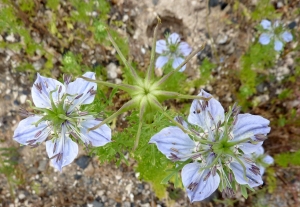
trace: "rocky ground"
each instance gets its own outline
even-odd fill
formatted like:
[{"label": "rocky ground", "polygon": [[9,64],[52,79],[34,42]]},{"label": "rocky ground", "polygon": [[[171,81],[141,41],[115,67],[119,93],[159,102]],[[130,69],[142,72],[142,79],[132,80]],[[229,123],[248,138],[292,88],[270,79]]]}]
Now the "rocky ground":
[{"label": "rocky ground", "polygon": [[[16,53],[9,49],[0,48],[0,149],[11,147],[17,149],[12,159],[18,162],[14,167],[14,175],[8,179],[4,174],[0,174],[0,207],[29,206],[78,206],[95,207],[108,206],[123,207],[204,206],[225,206],[225,204],[217,204],[211,201],[213,197],[220,197],[217,193],[205,202],[190,204],[184,192],[180,192],[178,197],[175,201],[168,198],[162,200],[158,199],[149,184],[139,179],[139,174],[134,172],[134,162],[129,166],[122,164],[118,167],[110,163],[100,164],[96,157],[89,157],[82,148],[75,162],[64,168],[62,173],[55,170],[51,165],[46,153],[44,144],[34,149],[25,146],[21,147],[12,140],[13,132],[22,118],[18,113],[20,107],[25,106],[25,100],[31,99],[30,92],[32,84],[26,72],[18,72],[14,69],[22,59],[22,53]],[[179,33],[185,41],[196,47],[201,46],[205,41],[207,45],[204,51],[188,63],[186,72],[191,79],[199,77],[198,65],[205,56],[211,57],[214,50],[218,52],[219,58],[236,68],[238,64],[237,60],[252,39],[250,28],[236,29],[234,25],[224,24],[224,18],[240,18],[232,15],[232,8],[222,3],[211,3],[213,7],[208,10],[206,1],[196,0],[187,1],[169,0],[154,0],[150,1],[128,0],[129,1],[115,0],[111,2],[113,6],[111,17],[120,19],[127,25],[119,31],[122,35],[128,35],[131,51],[131,55],[141,68],[146,67],[149,61],[149,50],[152,39],[152,32],[156,22],[156,15],[160,16],[162,23],[159,33],[161,39],[165,30]],[[300,190],[299,170],[293,168],[283,169],[276,167],[276,172],[278,188],[271,194],[266,194],[262,197],[250,197],[247,201],[238,195],[234,204],[227,204],[237,206],[299,206]],[[213,76],[217,80],[223,80],[221,84],[212,83],[204,87],[209,91],[214,90],[214,96],[218,97],[225,105],[233,102],[229,86],[230,79],[221,79],[228,74],[224,66],[216,69]],[[297,54],[288,54],[275,70],[279,78],[289,73],[294,63],[294,59]],[[108,61],[106,65],[108,79],[117,82],[121,81],[121,71],[115,63]],[[97,54],[100,48],[88,48],[83,44],[78,46],[74,45],[74,51],[94,50],[85,61],[94,64],[93,60],[97,60]],[[289,133],[297,133],[297,131],[281,132],[276,128],[270,139],[276,142],[280,136],[281,143],[289,138]],[[38,71],[44,64],[42,57],[33,60],[34,68]],[[16,37],[5,34],[1,34],[0,41],[19,41]],[[270,99],[269,93],[262,93],[259,97],[261,103]],[[267,147],[271,153],[276,152],[278,145]],[[57,62],[61,61],[62,54],[57,54]],[[247,5],[255,5],[257,1],[251,0]],[[299,31],[299,18],[294,20]],[[279,7],[283,1],[273,2]],[[293,21],[287,18],[288,22]],[[298,104],[293,102],[288,104]],[[54,68],[54,77],[56,73]]]}]

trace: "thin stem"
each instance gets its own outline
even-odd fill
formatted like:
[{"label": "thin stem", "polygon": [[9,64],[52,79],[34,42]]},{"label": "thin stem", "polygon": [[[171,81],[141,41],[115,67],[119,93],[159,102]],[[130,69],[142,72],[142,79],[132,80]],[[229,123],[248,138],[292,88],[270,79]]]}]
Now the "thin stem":
[{"label": "thin stem", "polygon": [[184,62],[180,64],[177,68],[173,70],[163,77],[156,83],[156,87],[160,86],[162,84],[174,73],[179,71],[186,63],[200,51],[205,47],[205,45],[204,43],[201,47],[195,50],[186,58]]},{"label": "thin stem", "polygon": [[151,76],[153,72],[154,68],[155,57],[156,51],[156,44],[158,29],[158,27],[161,22],[160,18],[157,16],[158,23],[157,24],[154,30],[152,46],[151,55],[150,64],[147,70],[146,79],[147,82],[149,83],[151,79]]},{"label": "thin stem", "polygon": [[81,78],[87,81],[97,83],[104,85],[108,87],[115,88],[119,88],[124,91],[129,92],[135,91],[139,88],[137,86],[121,83],[122,84],[117,84],[104,81],[98,80],[93,79],[82,76],[79,78]]},{"label": "thin stem", "polygon": [[129,101],[122,106],[119,110],[104,120],[99,124],[94,126],[94,127],[88,129],[88,131],[92,131],[113,120],[113,119],[127,110],[129,110],[133,105],[134,103],[135,105],[135,100],[131,100]]},{"label": "thin stem", "polygon": [[136,150],[137,146],[138,146],[141,132],[141,130],[143,123],[143,117],[145,110],[145,104],[143,104],[140,109],[139,118],[139,122],[138,131],[136,136],[136,140],[135,141],[133,150]]},{"label": "thin stem", "polygon": [[167,91],[162,91],[158,90],[154,92],[158,95],[164,96],[168,96],[173,98],[190,99],[195,99],[199,100],[198,99],[206,101],[208,101],[213,97],[207,97],[207,98],[202,96],[186,95],[175,92]]},{"label": "thin stem", "polygon": [[141,80],[139,76],[137,74],[133,67],[129,64],[119,48],[117,44],[114,40],[109,31],[108,29],[107,31],[109,39],[112,43],[113,45],[120,57],[125,66],[130,69],[131,73],[135,80],[142,82],[141,81]]}]

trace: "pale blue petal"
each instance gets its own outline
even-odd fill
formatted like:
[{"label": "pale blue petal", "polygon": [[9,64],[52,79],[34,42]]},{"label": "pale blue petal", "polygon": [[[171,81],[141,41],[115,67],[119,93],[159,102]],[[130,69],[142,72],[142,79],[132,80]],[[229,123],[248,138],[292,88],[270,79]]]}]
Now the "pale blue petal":
[{"label": "pale blue petal", "polygon": [[269,30],[271,29],[271,22],[269,20],[265,20],[265,19],[260,22],[262,23],[260,23],[263,28]]},{"label": "pale blue petal", "polygon": [[161,54],[167,51],[168,51],[168,49],[167,44],[165,40],[158,40],[156,43],[156,53]]},{"label": "pale blue petal", "polygon": [[263,160],[266,164],[270,165],[274,163],[274,159],[270,156],[269,155],[265,155],[264,159]]},{"label": "pale blue petal", "polygon": [[[54,140],[50,140],[46,142],[46,150],[49,157],[50,158],[52,158],[51,161],[54,167],[60,171],[62,171],[62,168],[67,165],[74,161],[78,153],[78,145],[67,136],[63,133],[58,139]],[[58,159],[58,156],[54,157],[54,156],[58,154],[61,154],[61,159]]]},{"label": "pale blue petal", "polygon": [[[225,117],[224,110],[224,109],[220,103],[220,102],[213,98],[212,98],[207,102],[207,106],[203,111],[200,105],[200,104],[204,106],[205,105],[205,101],[199,100],[193,100],[188,118],[188,122],[192,124],[200,126],[201,128],[205,130],[209,130],[210,128],[215,126],[219,121],[223,122]],[[201,91],[198,95],[198,96],[202,96],[206,98],[211,97],[213,96],[203,90],[201,90]],[[213,119],[212,121],[210,117],[209,113],[212,115]]]},{"label": "pale blue petal", "polygon": [[259,42],[263,45],[266,45],[270,43],[271,38],[270,34],[266,33],[262,33],[259,38]]},{"label": "pale blue petal", "polygon": [[39,116],[35,115],[36,116],[31,116],[27,118],[22,120],[17,127],[14,132],[13,139],[23,145],[29,145],[28,141],[35,140],[30,143],[33,144],[39,143],[45,140],[48,136],[47,130],[46,129],[48,125],[47,125],[45,121],[40,122],[37,127],[32,124],[38,121],[43,117]]},{"label": "pale blue petal", "polygon": [[[259,171],[259,173],[253,173],[250,169],[254,167],[259,169],[258,170],[260,170],[260,168],[258,167],[253,163],[241,158],[240,160],[242,161],[246,169],[245,175],[242,165],[237,161],[234,161],[230,163],[230,168],[232,169],[235,179],[239,184],[243,185],[247,184],[251,187],[256,187],[263,184],[262,178]],[[249,159],[248,156],[247,159]]]},{"label": "pale blue petal", "polygon": [[[234,126],[233,129],[233,137],[232,141],[236,141],[248,138],[251,138],[253,141],[257,141],[255,137],[255,135],[265,135],[269,133],[271,128],[267,125],[269,125],[270,121],[262,117],[257,115],[245,114],[239,114],[237,117],[237,121]],[[245,150],[244,152],[248,154],[248,153],[252,153],[256,150],[250,147],[249,146],[251,145],[247,145],[250,151]],[[260,145],[257,146],[261,146],[261,142],[259,142]]]},{"label": "pale blue petal", "polygon": [[101,123],[101,121],[95,120],[86,120],[81,123],[82,127],[80,127],[81,133],[81,137],[82,141],[88,145],[91,144],[91,145],[96,147],[105,145],[106,144],[109,142],[111,142],[111,129],[105,124],[98,128],[94,130],[90,131],[87,130]]},{"label": "pale blue petal", "polygon": [[[218,187],[220,182],[220,178],[218,174],[212,175],[212,173],[207,178],[208,172],[209,174],[210,169],[207,169],[203,171],[200,171],[201,166],[199,163],[195,162],[191,163],[184,166],[181,173],[183,185],[185,186],[188,196],[191,202],[199,201],[203,200],[211,195]],[[192,190],[188,188],[193,182],[196,186]]]},{"label": "pale blue petal", "polygon": [[293,37],[291,33],[287,31],[286,31],[281,34],[281,35],[283,39],[285,42],[289,42],[293,40]]},{"label": "pale blue petal", "polygon": [[158,149],[168,158],[170,159],[172,156],[172,154],[177,156],[181,161],[185,161],[189,158],[188,156],[192,153],[195,147],[196,146],[194,141],[190,139],[191,138],[180,129],[180,128],[172,126],[173,127],[168,127],[163,129],[159,132],[153,136],[151,138],[149,142],[149,143],[153,143],[157,145]]},{"label": "pale blue petal", "polygon": [[281,41],[277,40],[275,40],[274,47],[275,50],[278,51],[282,50],[283,46],[283,43]]},{"label": "pale blue petal", "polygon": [[[50,92],[56,90],[57,88],[57,91],[52,93],[52,97],[54,102],[57,103],[65,92],[65,87],[63,84],[56,80],[51,78],[47,78],[42,76],[39,75],[41,74],[37,74],[37,78],[31,90],[32,97],[34,105],[41,108],[51,108],[50,96]],[[59,92],[59,88],[61,89],[60,93],[57,92]]]},{"label": "pale blue petal", "polygon": [[[77,78],[74,82],[69,83],[67,89],[67,93],[71,95],[74,95],[74,97],[68,97],[69,101],[72,102],[72,106],[68,109],[68,113],[69,112],[73,111],[76,106],[83,104],[88,104],[92,103],[95,97],[95,94],[90,92],[92,91],[91,90],[97,91],[97,85],[96,83],[87,81],[81,78]],[[87,72],[82,76],[95,80],[95,73],[91,72]],[[73,99],[77,96],[80,96],[81,94],[83,95],[79,98]]]},{"label": "pale blue petal", "polygon": [[183,56],[187,56],[191,53],[192,49],[188,44],[189,43],[183,42],[180,43],[178,48],[180,52]]},{"label": "pale blue petal", "polygon": [[176,33],[172,33],[168,38],[168,43],[171,44],[177,44],[180,40],[180,36]]},{"label": "pale blue petal", "polygon": [[[178,57],[174,59],[172,65],[172,66],[175,70],[180,64],[184,62],[184,59],[180,57]],[[179,71],[179,72],[183,72],[185,70],[186,66],[185,64]]]},{"label": "pale blue petal", "polygon": [[259,146],[255,152],[254,150],[254,153],[257,157],[264,154],[264,148],[261,146]]},{"label": "pale blue petal", "polygon": [[240,149],[246,154],[248,154],[252,153],[256,151],[258,147],[262,146],[263,142],[264,141],[259,141],[261,142],[254,143],[256,144],[246,143],[247,142],[239,144],[238,147]]},{"label": "pale blue petal", "polygon": [[169,58],[166,56],[159,56],[156,61],[156,68],[161,68],[168,62]]}]

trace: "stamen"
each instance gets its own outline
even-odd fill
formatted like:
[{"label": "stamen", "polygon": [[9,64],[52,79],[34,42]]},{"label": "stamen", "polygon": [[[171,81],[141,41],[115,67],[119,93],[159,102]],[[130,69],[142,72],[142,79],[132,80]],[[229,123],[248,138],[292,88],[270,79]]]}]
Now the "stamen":
[{"label": "stamen", "polygon": [[78,99],[82,97],[83,95],[83,93],[75,97],[75,99]]},{"label": "stamen", "polygon": [[229,181],[232,182],[233,180],[233,178],[232,173],[229,173]]},{"label": "stamen", "polygon": [[211,111],[207,111],[210,119],[213,121],[214,121],[214,119],[210,112]]},{"label": "stamen", "polygon": [[56,150],[57,144],[57,143],[55,142],[53,149],[53,155]]},{"label": "stamen", "polygon": [[58,92],[59,94],[62,90],[62,86],[60,84]]},{"label": "stamen", "polygon": [[37,132],[34,137],[36,138],[40,136],[42,132],[42,130],[41,130]]},{"label": "stamen", "polygon": [[20,108],[19,111],[20,116],[25,117],[33,116],[36,114],[27,111],[26,109],[22,108]]},{"label": "stamen", "polygon": [[260,175],[260,170],[257,166],[253,165],[250,166],[252,167],[248,169],[256,175]]},{"label": "stamen", "polygon": [[225,198],[232,198],[234,196],[234,192],[232,188],[226,187],[222,192],[222,197]]},{"label": "stamen", "polygon": [[78,115],[83,116],[90,114],[87,112],[79,112]]},{"label": "stamen", "polygon": [[180,159],[178,156],[173,153],[169,153],[172,155],[168,157],[170,158],[168,159],[171,159],[173,161],[179,161]]},{"label": "stamen", "polygon": [[174,148],[170,148],[171,150],[177,153],[179,153],[178,149]]},{"label": "stamen", "polygon": [[216,174],[217,168],[218,167],[214,166],[211,171],[213,176],[217,175]]},{"label": "stamen", "polygon": [[45,80],[44,83],[47,89],[49,87],[47,82]]},{"label": "stamen", "polygon": [[187,188],[192,191],[194,191],[198,184],[198,183],[193,182],[195,183],[191,182]]},{"label": "stamen", "polygon": [[64,82],[67,86],[71,81],[72,77],[72,75],[68,75],[64,74],[63,77]]},{"label": "stamen", "polygon": [[203,181],[206,181],[209,177],[211,175],[211,171],[210,170],[204,178]]},{"label": "stamen", "polygon": [[96,93],[96,91],[95,90],[91,90],[89,91],[91,95],[95,95]]},{"label": "stamen", "polygon": [[33,140],[29,140],[25,142],[29,144],[27,145],[32,145],[33,143],[37,141],[37,139],[31,139]]},{"label": "stamen", "polygon": [[41,83],[38,83],[34,84],[34,85],[41,94],[42,94],[42,87]]},{"label": "stamen", "polygon": [[253,136],[259,141],[265,141],[267,138],[268,137],[262,134],[257,134]]},{"label": "stamen", "polygon": [[178,116],[176,117],[175,118],[175,119],[179,124],[183,125],[184,121],[182,117]]}]

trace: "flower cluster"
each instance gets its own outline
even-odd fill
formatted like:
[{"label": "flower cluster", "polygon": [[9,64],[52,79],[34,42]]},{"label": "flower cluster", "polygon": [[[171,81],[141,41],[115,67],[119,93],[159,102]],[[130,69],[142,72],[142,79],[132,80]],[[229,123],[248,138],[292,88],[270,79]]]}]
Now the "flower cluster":
[{"label": "flower cluster", "polygon": [[182,182],[186,189],[191,202],[200,201],[208,197],[219,187],[223,196],[232,197],[238,185],[252,187],[260,186],[263,182],[260,168],[255,162],[253,158],[253,154],[263,143],[266,138],[266,134],[270,132],[269,121],[261,116],[246,114],[239,114],[239,108],[235,105],[226,115],[221,104],[208,93],[202,90],[199,95],[209,98],[211,99],[207,101],[203,100],[194,100],[190,109],[190,113],[188,119],[189,124],[185,122],[182,118],[176,118],[180,125],[165,128],[151,138],[149,143],[155,143],[160,151],[173,161],[184,161],[191,160],[192,162],[184,166],[181,173],[182,177]]},{"label": "flower cluster", "polygon": [[[156,53],[160,54],[156,61],[156,68],[162,68],[169,60],[173,61],[171,66],[175,69],[182,63],[184,62],[184,57],[188,56],[191,52],[192,50],[190,46],[185,42],[180,42],[180,37],[177,33],[173,33],[167,37],[167,41],[165,40],[158,40],[156,43]],[[185,65],[178,71],[182,72],[185,70],[186,66]]]},{"label": "flower cluster", "polygon": [[[32,113],[25,110],[20,111],[28,118],[21,121],[15,131],[13,138],[23,145],[28,145],[32,147],[36,147],[41,143],[46,140],[46,150],[49,157],[52,161],[53,166],[57,169],[61,171],[63,167],[71,163],[76,157],[78,153],[78,146],[74,140],[83,142],[86,147],[93,146],[102,146],[111,141],[111,129],[106,125],[102,125],[100,128],[90,131],[88,129],[102,122],[94,117],[95,114],[85,111],[80,111],[80,106],[84,104],[89,104],[93,102],[97,88],[97,84],[83,80],[82,78],[77,78],[73,83],[70,76],[64,76],[64,84],[54,79],[41,76],[38,74],[37,78],[33,85],[31,92],[33,101],[35,107],[32,107],[36,113]],[[88,72],[83,75],[88,78],[95,79],[95,73]]]},{"label": "flower cluster", "polygon": [[293,40],[293,37],[291,33],[287,31],[281,32],[282,31],[277,31],[278,29],[280,30],[279,26],[279,22],[277,21],[272,25],[270,21],[266,20],[262,20],[261,23],[260,23],[264,30],[264,32],[260,35],[259,40],[259,41],[262,45],[266,45],[270,43],[270,42],[274,42],[274,48],[277,52],[278,51],[282,50],[283,46],[283,42],[289,42]]}]

